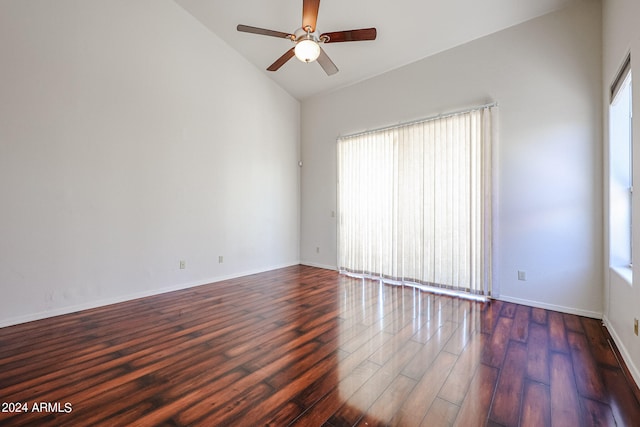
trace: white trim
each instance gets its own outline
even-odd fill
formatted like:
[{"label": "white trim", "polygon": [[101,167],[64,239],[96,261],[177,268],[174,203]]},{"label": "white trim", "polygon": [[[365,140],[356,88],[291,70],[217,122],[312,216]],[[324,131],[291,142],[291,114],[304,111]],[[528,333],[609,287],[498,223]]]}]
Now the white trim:
[{"label": "white trim", "polygon": [[606,316],[603,316],[603,323],[609,332],[621,355],[635,382],[638,387],[640,387],[640,370],[636,367],[630,354],[624,345],[624,341],[619,337],[612,324]]},{"label": "white trim", "polygon": [[503,301],[540,308],[571,314],[598,319],[602,319],[604,315],[600,312],[592,311],[569,307],[551,304],[535,301],[512,297],[502,295],[496,299]]},{"label": "white trim", "polygon": [[295,262],[272,266],[236,273],[200,280],[197,282],[193,282],[178,284],[158,289],[151,290],[120,296],[102,299],[75,305],[62,307],[5,319],[0,319],[0,328],[11,326],[52,317],[110,305],[142,298],[149,297],[166,293],[214,283],[236,278],[302,264],[298,261]]},{"label": "white trim", "polygon": [[492,272],[491,293],[494,298],[500,298],[500,289],[498,261],[500,254],[500,248],[499,244],[500,240],[500,195],[499,191],[501,182],[499,168],[496,166],[500,164],[500,159],[499,155],[500,151],[499,118],[499,112],[497,108],[492,114],[492,139],[491,148],[492,152],[491,175],[492,180],[491,185],[491,195],[492,203],[491,220],[492,224],[491,237],[491,254],[492,260],[491,264]]},{"label": "white trim", "polygon": [[339,269],[336,266],[332,266],[323,264],[306,261],[301,261],[300,264],[306,266],[314,267],[324,269],[336,271]]},{"label": "white trim", "polygon": [[624,281],[630,286],[632,286],[633,282],[632,277],[632,268],[630,267],[612,267],[614,266],[610,267],[611,272],[615,273],[620,279]]},{"label": "white trim", "polygon": [[610,87],[609,93],[610,97],[609,103],[611,104],[616,96],[619,90],[623,85],[624,80],[631,74],[631,52],[629,51],[626,56],[615,77]]}]

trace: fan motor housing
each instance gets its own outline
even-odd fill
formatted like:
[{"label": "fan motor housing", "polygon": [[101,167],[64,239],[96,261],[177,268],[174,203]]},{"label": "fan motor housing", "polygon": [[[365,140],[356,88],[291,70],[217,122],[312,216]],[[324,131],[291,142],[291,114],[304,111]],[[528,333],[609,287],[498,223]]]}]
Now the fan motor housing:
[{"label": "fan motor housing", "polygon": [[315,32],[308,32],[303,28],[299,28],[294,32],[293,36],[295,37],[294,42],[298,42],[305,39],[309,39],[315,41],[317,44],[320,40]]}]

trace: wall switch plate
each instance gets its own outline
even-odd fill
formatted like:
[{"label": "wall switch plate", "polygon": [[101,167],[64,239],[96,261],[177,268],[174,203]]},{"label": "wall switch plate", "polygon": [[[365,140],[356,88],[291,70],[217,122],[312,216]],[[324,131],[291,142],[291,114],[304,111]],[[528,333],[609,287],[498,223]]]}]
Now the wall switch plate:
[{"label": "wall switch plate", "polygon": [[180,260],[179,264],[179,268],[181,269],[185,269],[186,267],[186,261],[184,260]]},{"label": "wall switch plate", "polygon": [[634,321],[634,332],[637,337],[639,334],[639,322],[637,318],[635,318]]},{"label": "wall switch plate", "polygon": [[518,270],[518,280],[522,281],[526,281],[526,272],[524,271]]},{"label": "wall switch plate", "polygon": [[220,255],[218,261],[220,262],[218,263],[223,263],[223,257],[224,256]]}]

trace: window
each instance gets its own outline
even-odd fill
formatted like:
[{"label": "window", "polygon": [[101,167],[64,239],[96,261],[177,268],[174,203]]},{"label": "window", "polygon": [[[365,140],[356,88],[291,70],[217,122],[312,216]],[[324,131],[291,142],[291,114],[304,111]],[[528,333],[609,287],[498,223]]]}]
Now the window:
[{"label": "window", "polygon": [[632,151],[632,80],[629,57],[611,87],[611,101],[609,111],[609,145],[610,155],[609,176],[610,266],[615,269],[628,268],[632,265],[633,250],[632,245],[632,204],[633,182]]},{"label": "window", "polygon": [[492,106],[338,139],[339,268],[342,272],[378,278],[386,281],[431,286],[485,296],[491,295],[491,161],[492,117],[497,107]]}]

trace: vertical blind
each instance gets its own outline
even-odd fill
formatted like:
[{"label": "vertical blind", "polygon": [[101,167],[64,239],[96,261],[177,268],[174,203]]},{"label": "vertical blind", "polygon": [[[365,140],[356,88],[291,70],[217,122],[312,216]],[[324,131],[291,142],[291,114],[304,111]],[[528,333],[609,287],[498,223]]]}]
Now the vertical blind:
[{"label": "vertical blind", "polygon": [[339,269],[344,273],[380,278],[387,281],[432,286],[479,295],[491,296],[492,292],[491,214],[492,204],[491,193],[492,124],[496,106],[486,106],[477,109],[376,131],[338,138],[338,197],[339,219],[338,233]]}]

